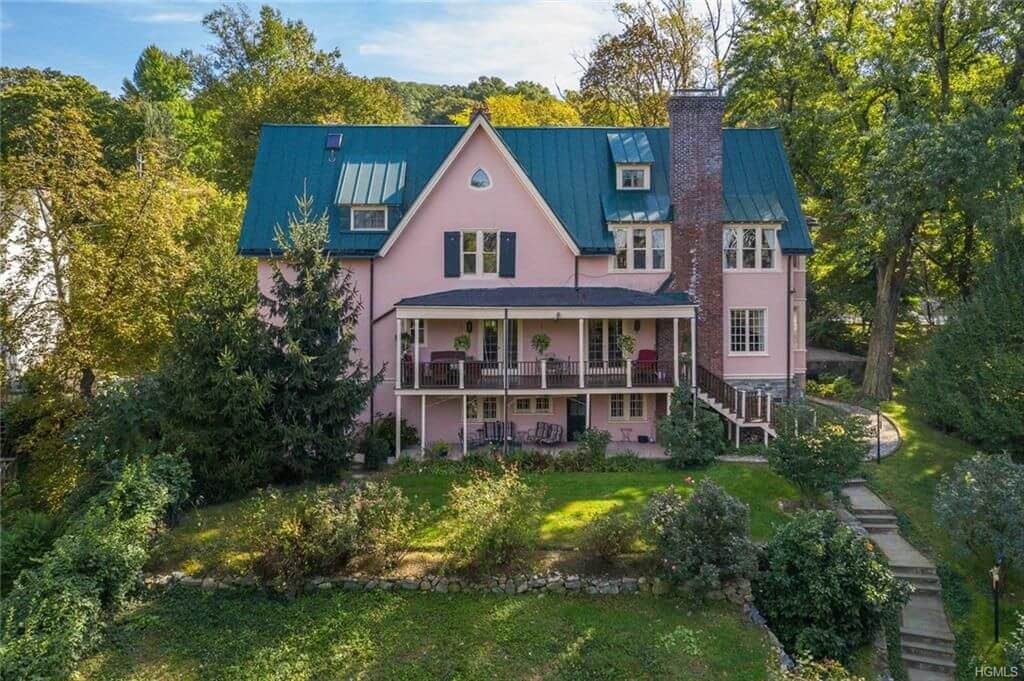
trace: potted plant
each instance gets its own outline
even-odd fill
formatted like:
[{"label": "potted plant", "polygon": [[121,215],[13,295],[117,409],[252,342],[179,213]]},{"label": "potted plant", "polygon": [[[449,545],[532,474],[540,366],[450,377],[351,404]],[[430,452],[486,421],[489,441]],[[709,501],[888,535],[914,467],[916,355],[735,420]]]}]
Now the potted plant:
[{"label": "potted plant", "polygon": [[465,352],[469,349],[471,342],[470,338],[468,334],[461,334],[454,337],[453,342],[453,350],[461,352]]},{"label": "potted plant", "polygon": [[543,332],[541,332],[533,335],[531,339],[531,346],[539,356],[543,359],[546,352],[550,346],[551,341],[549,335]]},{"label": "potted plant", "polygon": [[624,334],[619,336],[618,341],[618,347],[624,359],[632,359],[636,349],[636,339],[633,335]]}]

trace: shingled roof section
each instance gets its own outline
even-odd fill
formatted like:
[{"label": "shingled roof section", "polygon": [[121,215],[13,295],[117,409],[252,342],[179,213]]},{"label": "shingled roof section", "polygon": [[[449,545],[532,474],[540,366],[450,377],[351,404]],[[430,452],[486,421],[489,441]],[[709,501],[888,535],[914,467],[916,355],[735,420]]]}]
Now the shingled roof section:
[{"label": "shingled roof section", "polygon": [[456,289],[407,298],[396,303],[400,307],[507,307],[511,308],[530,307],[621,307],[634,306],[647,307],[684,306],[692,304],[687,294],[682,292],[651,293],[618,287],[502,287],[498,288],[482,288]]},{"label": "shingled roof section", "polygon": [[[463,126],[264,125],[251,181],[238,250],[244,255],[267,255],[279,252],[274,229],[287,226],[288,215],[296,210],[296,197],[306,191],[315,198],[314,211],[328,214],[330,252],[350,257],[368,257],[376,254],[465,131]],[[610,221],[635,222],[670,221],[668,176],[669,130],[665,128],[495,128],[502,139],[583,254],[613,254],[614,238],[606,223]],[[724,129],[723,134],[723,220],[730,222],[782,222],[780,245],[785,253],[810,253],[813,249],[778,129]],[[643,156],[652,158],[650,192],[622,192],[615,188],[615,164],[608,137],[639,139],[641,134],[648,141]],[[388,207],[388,232],[352,232],[348,205],[339,205],[339,198],[371,202],[378,196]],[[328,133],[344,134],[340,150],[325,149]]]}]

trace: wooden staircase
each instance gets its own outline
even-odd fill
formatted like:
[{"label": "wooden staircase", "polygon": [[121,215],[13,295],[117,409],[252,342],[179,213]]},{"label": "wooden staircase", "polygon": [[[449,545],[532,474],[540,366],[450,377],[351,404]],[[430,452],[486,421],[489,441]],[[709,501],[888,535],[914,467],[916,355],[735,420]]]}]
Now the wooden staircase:
[{"label": "wooden staircase", "polygon": [[697,368],[696,394],[699,399],[727,419],[733,425],[738,445],[740,428],[757,428],[763,431],[765,442],[771,437],[776,437],[776,423],[774,418],[777,406],[771,394],[763,391],[752,391],[742,390],[729,384],[721,377],[699,364]]}]

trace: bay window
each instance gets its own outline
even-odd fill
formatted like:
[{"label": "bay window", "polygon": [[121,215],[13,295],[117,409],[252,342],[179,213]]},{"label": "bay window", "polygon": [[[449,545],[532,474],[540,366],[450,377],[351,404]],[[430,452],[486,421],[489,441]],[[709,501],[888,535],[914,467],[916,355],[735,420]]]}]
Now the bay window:
[{"label": "bay window", "polygon": [[775,270],[777,261],[777,230],[773,227],[728,227],[723,230],[723,267],[727,270]]},{"label": "bay window", "polygon": [[615,252],[611,265],[612,271],[662,271],[666,269],[668,258],[668,227],[618,227],[613,229]]}]

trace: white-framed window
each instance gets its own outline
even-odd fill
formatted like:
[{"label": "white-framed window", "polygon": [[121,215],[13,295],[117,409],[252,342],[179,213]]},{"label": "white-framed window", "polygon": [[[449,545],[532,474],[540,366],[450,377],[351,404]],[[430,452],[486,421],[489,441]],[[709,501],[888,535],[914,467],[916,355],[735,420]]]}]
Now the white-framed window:
[{"label": "white-framed window", "polygon": [[665,271],[669,258],[669,235],[667,226],[646,226],[642,227],[613,227],[616,253],[611,260],[611,271]]},{"label": "white-framed window", "polygon": [[413,325],[415,323],[417,327],[415,337],[417,344],[421,347],[426,346],[427,328],[427,320],[423,319],[403,319],[401,322],[401,331],[402,335],[403,349],[408,349],[412,344],[414,338]]},{"label": "white-framed window", "polygon": [[622,190],[646,190],[650,188],[650,166],[643,164],[630,165],[622,164],[617,165],[617,189]]},{"label": "white-framed window", "polygon": [[352,231],[387,231],[387,206],[351,206],[351,227]]},{"label": "white-framed window", "polygon": [[777,227],[726,227],[723,231],[723,269],[728,270],[776,270],[778,261],[777,246]]},{"label": "white-framed window", "polygon": [[512,406],[512,411],[516,414],[552,414],[552,409],[551,402],[549,397],[515,397]]},{"label": "white-framed window", "polygon": [[766,354],[765,317],[767,311],[763,308],[751,308],[749,309],[730,309],[730,329],[729,334],[730,354]]},{"label": "white-framed window", "polygon": [[646,400],[644,395],[639,393],[630,393],[628,394],[611,394],[609,397],[609,420],[646,420]]},{"label": "white-framed window", "polygon": [[461,232],[461,275],[466,276],[498,276],[499,245],[498,230],[470,230]]},{"label": "white-framed window", "polygon": [[471,175],[469,182],[470,189],[482,190],[489,189],[492,185],[491,179],[488,173],[482,168],[476,168]]},{"label": "white-framed window", "polygon": [[466,420],[476,422],[497,420],[498,416],[498,402],[497,397],[468,397],[466,403]]},{"label": "white-framed window", "polygon": [[609,361],[622,360],[622,355],[619,340],[623,333],[623,319],[588,319],[587,324],[587,360],[592,363],[601,363]]},{"label": "white-framed window", "polygon": [[[505,339],[501,336],[502,320],[483,320],[480,325],[481,330],[480,345],[480,356],[484,362],[494,362],[505,361]],[[519,320],[508,319],[508,358],[509,364],[519,362],[520,331]]]}]

